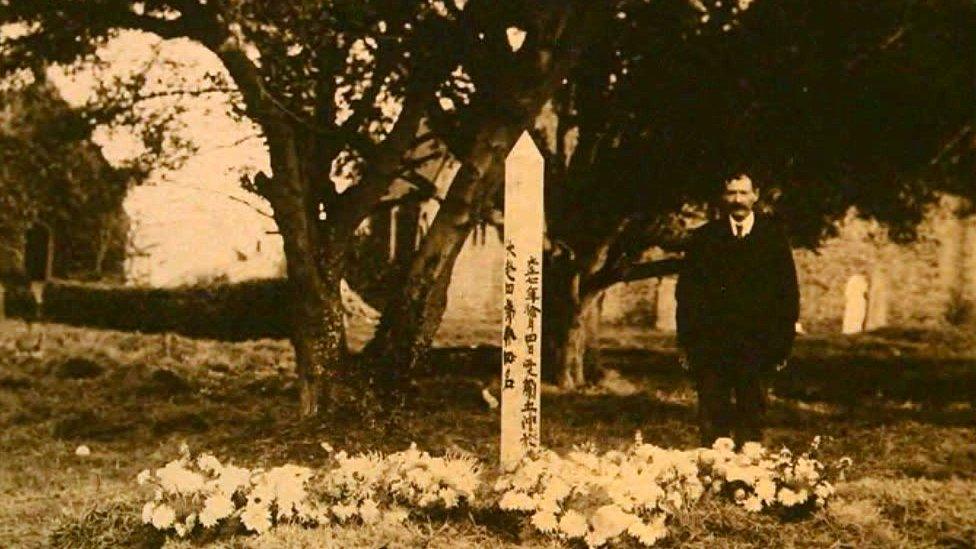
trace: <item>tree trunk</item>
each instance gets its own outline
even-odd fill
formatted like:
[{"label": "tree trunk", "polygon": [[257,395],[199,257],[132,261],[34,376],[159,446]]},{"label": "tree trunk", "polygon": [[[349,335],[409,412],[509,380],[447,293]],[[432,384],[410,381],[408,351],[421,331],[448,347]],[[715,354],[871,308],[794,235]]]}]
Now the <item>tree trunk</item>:
[{"label": "tree trunk", "polygon": [[425,358],[446,307],[446,296],[454,263],[480,213],[490,205],[504,178],[504,160],[521,133],[529,127],[575,64],[594,30],[599,11],[594,4],[565,2],[540,21],[540,27],[530,34],[536,39],[514,59],[520,70],[507,72],[498,81],[499,88],[509,91],[504,102],[483,105],[483,116],[472,128],[470,145],[451,149],[463,164],[411,265],[410,271],[400,290],[385,309],[375,336],[366,349],[367,361],[394,392]]},{"label": "tree trunk", "polygon": [[352,239],[354,228],[342,228],[329,220],[320,221],[314,203],[308,200],[309,183],[300,167],[299,159],[289,133],[283,132],[269,139],[274,180],[260,173],[256,179],[258,189],[271,203],[282,240],[287,264],[292,322],[291,341],[295,349],[296,365],[300,383],[300,416],[306,418],[318,415],[324,391],[327,387],[334,397],[337,382],[348,364],[340,284],[345,273],[346,251]]},{"label": "tree trunk", "polygon": [[588,379],[594,379],[600,368],[600,360],[598,342],[603,296],[603,292],[589,292],[583,288],[576,264],[567,260],[551,259],[545,270],[543,338],[544,346],[543,376],[547,382],[554,383],[564,389],[575,389],[586,385]]},{"label": "tree trunk", "polygon": [[472,213],[481,209],[493,195],[501,175],[500,167],[495,166],[487,176],[489,183],[479,185],[481,179],[475,170],[465,166],[460,170],[428,233],[415,254],[404,281],[396,291],[385,310],[373,339],[367,346],[364,353],[371,368],[375,383],[383,392],[396,392],[403,388],[403,382],[424,364],[447,304],[447,294],[454,265],[476,221]]},{"label": "tree trunk", "polygon": [[336,271],[319,277],[303,277],[294,275],[289,268],[289,280],[291,284],[294,322],[291,339],[296,355],[296,362],[300,383],[300,415],[307,418],[318,414],[325,389],[331,390],[327,403],[336,404],[336,384],[340,379],[346,353],[343,319],[344,312],[339,291],[340,274]]},{"label": "tree trunk", "polygon": [[294,230],[295,220],[284,221],[285,214],[276,212],[276,217],[283,236],[291,301],[293,325],[291,339],[296,355],[296,363],[300,384],[300,414],[304,419],[318,414],[325,389],[329,389],[335,397],[335,384],[340,378],[346,365],[345,328],[343,322],[344,309],[341,301],[340,284],[343,274],[343,264],[341,247],[335,237],[327,240],[320,250],[308,250],[311,243]]},{"label": "tree trunk", "polygon": [[[553,327],[557,329],[550,333],[556,349],[552,361],[544,365],[555,372],[558,385],[564,389],[576,389],[586,385],[588,379],[593,379],[600,367],[597,341],[599,329],[600,299],[594,296],[584,297],[559,311],[565,317]],[[553,324],[554,320],[547,309],[544,325]]]},{"label": "tree trunk", "polygon": [[402,204],[398,207],[394,229],[395,237],[393,259],[395,266],[403,270],[409,268],[410,262],[417,250],[417,239],[419,227],[420,211],[421,206],[420,202],[410,201]]}]

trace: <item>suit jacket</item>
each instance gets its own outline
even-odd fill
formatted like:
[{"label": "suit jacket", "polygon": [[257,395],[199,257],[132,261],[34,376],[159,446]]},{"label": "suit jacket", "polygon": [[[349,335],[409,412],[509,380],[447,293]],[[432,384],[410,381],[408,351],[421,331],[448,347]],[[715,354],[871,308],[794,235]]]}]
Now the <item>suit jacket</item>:
[{"label": "suit jacket", "polygon": [[752,231],[743,238],[734,237],[727,217],[713,221],[696,230],[690,239],[676,286],[678,343],[688,354],[693,364],[744,363],[766,368],[786,359],[792,348],[799,311],[799,295],[796,271],[790,244],[782,227],[773,220],[757,213]]}]

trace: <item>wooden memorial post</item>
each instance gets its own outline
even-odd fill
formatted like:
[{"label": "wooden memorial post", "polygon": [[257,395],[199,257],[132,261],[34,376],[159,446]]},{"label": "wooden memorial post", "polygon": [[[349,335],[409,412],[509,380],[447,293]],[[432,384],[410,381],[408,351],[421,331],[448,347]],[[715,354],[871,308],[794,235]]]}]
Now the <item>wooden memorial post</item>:
[{"label": "wooden memorial post", "polygon": [[540,426],[542,303],[542,263],[544,220],[543,197],[543,158],[528,132],[524,132],[506,159],[505,170],[504,255],[503,307],[500,462],[503,469],[513,468],[528,451],[539,448],[540,443]]}]

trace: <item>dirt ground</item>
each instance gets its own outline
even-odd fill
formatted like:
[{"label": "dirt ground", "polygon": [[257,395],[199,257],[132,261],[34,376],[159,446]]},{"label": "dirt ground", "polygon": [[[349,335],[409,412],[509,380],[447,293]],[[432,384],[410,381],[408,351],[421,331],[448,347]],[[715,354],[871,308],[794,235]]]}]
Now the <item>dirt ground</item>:
[{"label": "dirt ground", "polygon": [[[0,323],[0,547],[119,547],[138,522],[137,510],[142,498],[133,479],[142,468],[159,466],[175,456],[180,441],[246,465],[272,465],[290,461],[314,466],[324,460],[320,442],[349,451],[403,449],[412,441],[435,453],[458,448],[493,463],[498,449],[498,417],[480,397],[484,386],[497,393],[497,333],[493,326],[446,326],[433,358],[435,375],[419,381],[419,398],[395,432],[383,431],[341,412],[315,421],[298,421],[293,356],[287,342],[266,340],[235,344],[158,335],[145,335],[46,325],[42,354],[30,354],[33,337],[19,321]],[[781,524],[771,517],[748,515],[733,506],[704,505],[679,521],[664,546],[976,547],[976,337],[963,331],[889,330],[853,337],[802,337],[790,369],[775,384],[765,443],[801,448],[817,434],[833,437],[828,454],[853,457],[855,465],[830,509],[804,522]],[[673,337],[639,329],[606,327],[600,360],[615,373],[583,391],[570,393],[546,386],[543,397],[543,443],[559,451],[588,440],[607,450],[627,444],[639,429],[645,441],[663,446],[692,447],[698,441],[694,427],[695,393],[675,362]],[[330,546],[516,546],[532,542],[476,522],[421,525],[396,533],[354,529],[332,532]],[[226,541],[228,547],[321,547],[321,533],[287,530],[266,536]],[[91,448],[88,456],[75,455],[81,444]]]}]

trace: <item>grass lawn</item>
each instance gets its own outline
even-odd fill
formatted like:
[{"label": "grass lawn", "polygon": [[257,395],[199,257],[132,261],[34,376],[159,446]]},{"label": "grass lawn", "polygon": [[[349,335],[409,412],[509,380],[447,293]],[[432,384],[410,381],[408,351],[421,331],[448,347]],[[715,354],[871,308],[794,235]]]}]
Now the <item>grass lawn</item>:
[{"label": "grass lawn", "polygon": [[[248,466],[275,465],[290,461],[316,467],[326,460],[320,442],[348,451],[404,449],[412,441],[434,453],[459,448],[493,464],[498,452],[498,414],[489,410],[479,394],[486,385],[497,395],[497,352],[485,345],[497,335],[493,328],[447,327],[434,357],[436,374],[420,382],[420,398],[398,431],[387,434],[346,414],[303,423],[296,418],[297,389],[292,352],[286,342],[267,340],[237,344],[46,325],[45,353],[37,358],[16,353],[16,342],[24,337],[24,324],[9,320],[0,326],[0,547],[107,547],[131,545],[142,500],[134,479],[142,468],[160,466],[175,457],[180,441]],[[791,369],[777,382],[768,419],[767,446],[804,448],[815,434],[834,436],[828,457],[851,456],[855,464],[828,510],[802,522],[781,523],[772,517],[751,515],[729,504],[707,500],[677,520],[663,546],[976,547],[976,337],[957,331],[888,330],[851,338],[801,338]],[[565,393],[547,386],[543,395],[543,442],[558,451],[589,440],[605,450],[624,446],[639,429],[647,443],[690,449],[698,441],[694,426],[695,394],[675,364],[672,338],[640,330],[607,327],[601,360],[620,375],[581,393]],[[546,541],[472,518],[416,525],[392,532],[370,527],[323,530],[280,529],[261,537],[239,537],[219,542],[228,547],[491,547],[548,546]],[[89,456],[74,455],[82,443],[92,449]]]}]

